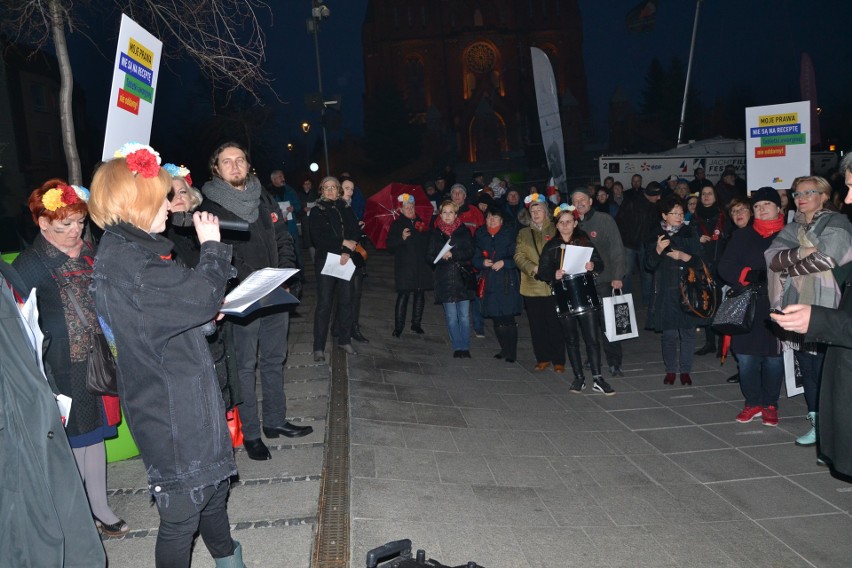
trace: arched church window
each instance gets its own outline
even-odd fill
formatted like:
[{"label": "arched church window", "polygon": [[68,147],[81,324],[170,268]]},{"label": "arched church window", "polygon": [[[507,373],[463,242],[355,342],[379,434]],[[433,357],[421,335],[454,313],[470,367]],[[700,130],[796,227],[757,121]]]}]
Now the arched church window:
[{"label": "arched church window", "polygon": [[501,66],[499,60],[499,54],[491,44],[486,42],[477,42],[470,45],[465,51],[463,56],[464,72],[463,82],[464,86],[464,99],[470,99],[478,84],[490,81],[496,90],[503,96]]},{"label": "arched church window", "polygon": [[483,22],[483,17],[481,12],[479,9],[475,9],[473,16],[474,22],[474,26],[477,27],[483,27],[484,23]]}]

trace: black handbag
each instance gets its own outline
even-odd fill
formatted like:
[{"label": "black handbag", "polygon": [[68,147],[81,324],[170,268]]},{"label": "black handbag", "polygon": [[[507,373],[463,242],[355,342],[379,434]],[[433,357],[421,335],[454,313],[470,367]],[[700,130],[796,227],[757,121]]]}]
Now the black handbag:
[{"label": "black handbag", "polygon": [[685,266],[680,267],[680,283],[681,309],[685,312],[703,319],[710,319],[716,314],[718,299],[714,280],[706,264],[701,260],[701,267]]},{"label": "black handbag", "polygon": [[749,333],[752,328],[755,316],[757,292],[756,288],[750,285],[735,293],[734,290],[730,290],[716,312],[711,326],[714,331],[723,335],[737,335]]},{"label": "black handbag", "polygon": [[[118,396],[116,378],[117,374],[115,360],[108,343],[103,333],[97,333],[93,325],[89,323],[82,310],[77,299],[69,285],[66,290],[81,322],[87,325],[87,333],[89,342],[87,352],[86,390],[93,395],[104,396]],[[57,278],[65,284],[65,278],[56,271]]]}]

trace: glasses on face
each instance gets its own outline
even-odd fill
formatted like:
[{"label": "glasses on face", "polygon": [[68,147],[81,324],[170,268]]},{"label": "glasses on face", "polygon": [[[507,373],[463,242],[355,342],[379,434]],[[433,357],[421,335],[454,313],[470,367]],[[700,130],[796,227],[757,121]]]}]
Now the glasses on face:
[{"label": "glasses on face", "polygon": [[810,198],[821,193],[819,190],[811,189],[810,190],[798,191],[792,193],[793,199],[804,198]]},{"label": "glasses on face", "polygon": [[340,186],[336,185],[325,185],[327,186],[323,186],[322,189],[324,191],[335,190],[339,190],[340,188]]},{"label": "glasses on face", "polygon": [[741,215],[748,214],[748,209],[744,208],[736,208],[731,210],[731,214],[734,215]]}]

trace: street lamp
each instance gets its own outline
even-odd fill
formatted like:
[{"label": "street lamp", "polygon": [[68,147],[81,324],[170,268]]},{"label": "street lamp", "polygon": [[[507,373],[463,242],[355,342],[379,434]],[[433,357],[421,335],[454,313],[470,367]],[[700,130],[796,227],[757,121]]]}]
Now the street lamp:
[{"label": "street lamp", "polygon": [[306,121],[301,122],[301,127],[304,133],[308,133],[311,127],[310,123]]},{"label": "street lamp", "polygon": [[[321,20],[330,17],[330,11],[328,7],[323,4],[324,0],[311,0],[312,7],[311,12],[312,19],[307,20],[307,30],[314,35],[315,50],[317,66],[319,94],[321,99],[323,90],[322,82],[320,58],[318,39],[319,25]],[[323,145],[326,171],[326,175],[330,176],[330,166],[328,156],[327,136],[324,118],[325,112],[325,105],[320,109],[323,140]]]}]

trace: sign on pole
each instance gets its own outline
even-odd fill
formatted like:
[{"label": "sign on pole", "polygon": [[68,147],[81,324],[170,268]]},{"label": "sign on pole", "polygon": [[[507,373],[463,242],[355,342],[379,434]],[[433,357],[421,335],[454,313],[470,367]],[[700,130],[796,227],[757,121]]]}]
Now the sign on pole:
[{"label": "sign on pole", "polygon": [[116,52],[114,72],[107,119],[106,130],[102,159],[106,161],[113,158],[114,152],[127,142],[149,143],[154,109],[154,103],[163,43],[123,13]]},{"label": "sign on pole", "polygon": [[767,186],[777,189],[789,189],[793,181],[796,177],[809,175],[811,170],[810,117],[810,101],[804,101],[767,106],[746,108],[746,144],[747,184],[750,191]]}]

